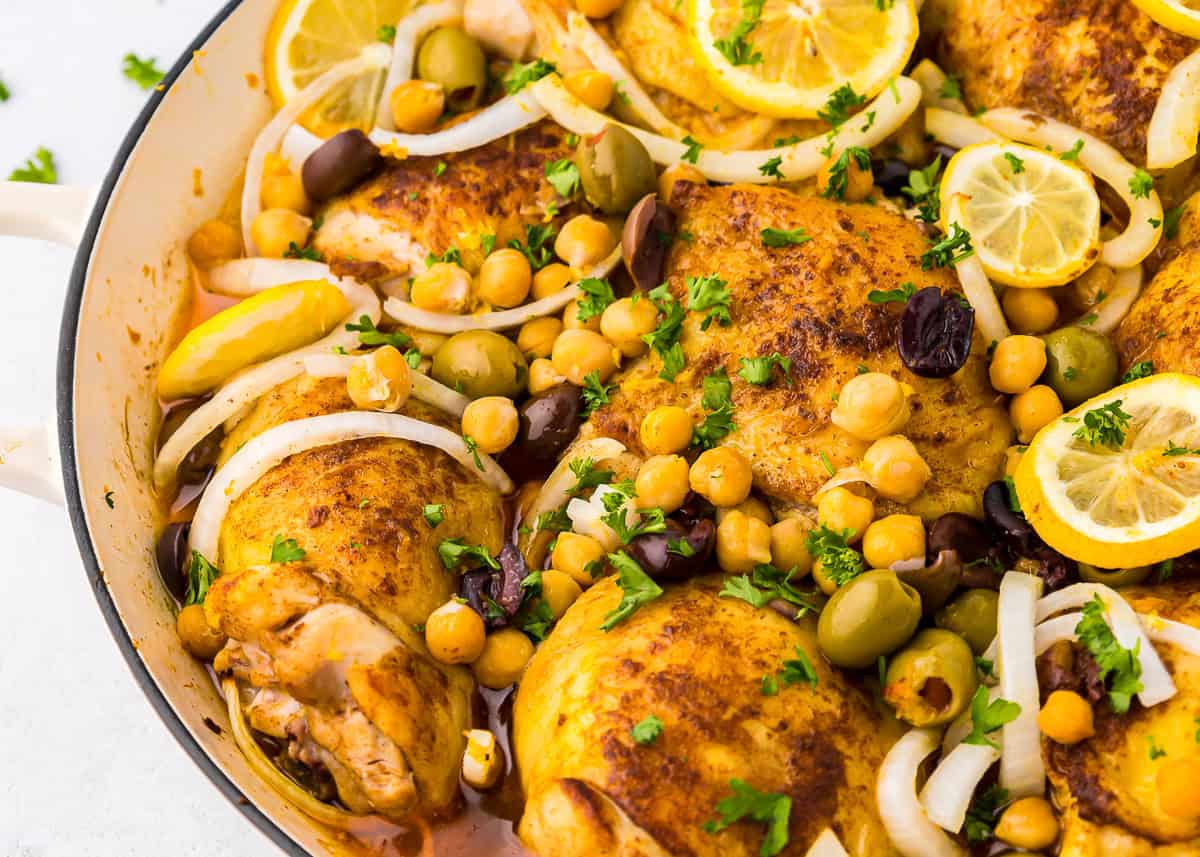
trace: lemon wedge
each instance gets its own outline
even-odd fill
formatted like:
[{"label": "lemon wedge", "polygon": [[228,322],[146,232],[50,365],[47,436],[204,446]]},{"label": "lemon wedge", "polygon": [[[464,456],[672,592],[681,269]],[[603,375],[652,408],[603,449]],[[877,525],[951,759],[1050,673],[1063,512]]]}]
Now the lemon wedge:
[{"label": "lemon wedge", "polygon": [[1193,38],[1200,38],[1200,3],[1190,0],[1133,0],[1134,4],[1158,24],[1174,32]]},{"label": "lemon wedge", "polygon": [[190,331],[165,361],[158,377],[159,395],[167,401],[205,394],[242,369],[313,342],[328,333],[348,315],[351,305],[337,288],[322,279],[281,285],[268,289],[213,316]]},{"label": "lemon wedge", "polygon": [[[280,107],[323,73],[339,63],[359,56],[365,48],[379,43],[381,28],[392,27],[413,5],[411,0],[285,0],[277,11],[268,32],[265,61],[267,87],[276,107]],[[301,125],[324,139],[354,127],[367,132],[371,129],[387,73],[387,68],[376,68],[343,82],[332,89],[300,118]]]},{"label": "lemon wedge", "polygon": [[1197,138],[1200,134],[1200,49],[1173,68],[1164,83],[1147,131],[1147,167],[1152,170],[1166,170],[1197,154]]},{"label": "lemon wedge", "polygon": [[744,109],[776,117],[815,118],[835,91],[848,84],[858,96],[875,96],[904,69],[918,37],[918,22],[913,0],[688,0],[691,48],[717,90]]},{"label": "lemon wedge", "polygon": [[1019,144],[992,142],[962,148],[949,162],[941,185],[941,218],[946,229],[954,222],[971,234],[971,242],[989,278],[1011,286],[1037,288],[1066,284],[1090,267],[1100,254],[1100,203],[1090,174],[1059,155]]},{"label": "lemon wedge", "polygon": [[1089,401],[1041,430],[1022,458],[1014,478],[1020,504],[1027,519],[1047,544],[1069,557],[1104,568],[1132,567],[1158,563],[1200,548],[1200,377],[1176,373],[1166,373],[1125,384]]}]

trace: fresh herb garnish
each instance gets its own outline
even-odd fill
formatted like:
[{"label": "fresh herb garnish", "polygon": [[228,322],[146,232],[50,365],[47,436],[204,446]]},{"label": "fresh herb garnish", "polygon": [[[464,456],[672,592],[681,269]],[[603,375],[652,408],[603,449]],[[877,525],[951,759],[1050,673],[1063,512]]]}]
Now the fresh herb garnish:
[{"label": "fresh herb garnish", "polygon": [[1133,416],[1121,410],[1122,400],[1116,400],[1103,406],[1090,410],[1083,415],[1083,425],[1076,429],[1072,436],[1082,442],[1094,447],[1103,446],[1116,450],[1122,447],[1126,438],[1126,431]]},{"label": "fresh herb garnish", "polygon": [[848,542],[855,535],[851,529],[835,530],[823,524],[807,533],[805,542],[806,548],[814,559],[821,562],[822,573],[839,588],[864,571],[863,558],[858,552],[848,546]]},{"label": "fresh herb garnish", "polygon": [[823,108],[817,112],[818,117],[836,129],[850,117],[853,108],[863,105],[866,100],[866,96],[857,94],[849,83],[845,83],[832,92]]},{"label": "fresh herb garnish", "polygon": [[784,177],[780,169],[782,162],[782,156],[776,156],[769,159],[758,167],[759,173],[766,177],[771,177],[782,180]]},{"label": "fresh herb garnish", "polygon": [[734,408],[731,398],[732,385],[724,367],[704,378],[702,386],[702,404],[707,412],[704,422],[693,430],[692,444],[704,449],[713,448],[726,436],[736,428],[732,419]]},{"label": "fresh herb garnish", "polygon": [[792,800],[785,794],[760,792],[740,779],[730,779],[731,796],[721,799],[715,807],[720,818],[703,823],[702,828],[709,833],[717,833],[746,818],[767,825],[767,832],[759,851],[760,857],[773,857],[781,852],[789,840],[789,823]]},{"label": "fresh herb garnish", "polygon": [[475,560],[484,565],[494,570],[500,570],[500,564],[483,546],[466,544],[461,537],[442,540],[438,547],[438,555],[446,570],[454,570],[465,561]]},{"label": "fresh herb garnish", "polygon": [[467,450],[471,455],[473,459],[474,465],[478,470],[483,471],[484,467],[480,458],[478,451],[478,443],[470,434],[463,434],[462,438]]},{"label": "fresh herb garnish", "polygon": [[600,316],[616,299],[615,293],[607,280],[589,277],[579,281],[578,286],[585,296],[577,301],[577,319],[581,322],[585,322],[596,316]]},{"label": "fresh herb garnish", "polygon": [[617,608],[607,614],[601,626],[603,630],[607,631],[626,619],[643,605],[660,597],[664,590],[644,572],[638,563],[623,552],[608,555],[608,561],[618,573],[617,583],[623,592],[623,597]]},{"label": "fresh herb garnish", "polygon": [[347,331],[359,333],[359,340],[362,345],[371,346],[391,345],[399,349],[406,348],[411,342],[411,338],[402,332],[385,332],[378,330],[369,315],[360,315],[359,323],[348,323],[344,326]]},{"label": "fresh herb garnish", "polygon": [[932,247],[921,256],[921,264],[923,270],[946,267],[956,264],[974,255],[970,234],[955,221],[951,226],[951,234],[934,243]]},{"label": "fresh herb garnish", "polygon": [[804,228],[800,227],[790,230],[784,230],[772,228],[764,228],[760,234],[763,245],[774,248],[801,245],[812,240]]},{"label": "fresh herb garnish", "polygon": [[1200,448],[1191,448],[1176,445],[1173,440],[1169,440],[1167,449],[1161,454],[1165,457],[1175,457],[1187,455],[1192,456],[1200,455]]},{"label": "fresh herb garnish", "polygon": [[668,291],[667,284],[664,283],[647,293],[649,297],[664,316],[655,330],[641,338],[662,358],[663,367],[659,375],[663,380],[672,381],[685,366],[685,358],[679,340],[682,330],[682,323],[687,313]]},{"label": "fresh herb garnish", "polygon": [[535,272],[544,267],[552,261],[553,255],[552,247],[555,234],[553,227],[549,224],[526,224],[526,233],[527,239],[524,245],[517,239],[510,239],[508,246],[521,252],[527,259]]},{"label": "fresh herb garnish", "polygon": [[868,294],[868,302],[875,304],[898,303],[906,303],[918,291],[912,282],[904,282],[899,288],[888,290],[871,290]]},{"label": "fresh herb garnish", "polygon": [[303,560],[306,556],[306,551],[299,547],[296,539],[284,539],[280,533],[274,537],[270,558],[270,563],[288,563]]},{"label": "fresh herb garnish", "polygon": [[819,679],[816,671],[811,661],[803,649],[798,644],[795,649],[796,659],[785,660],[779,676],[785,686],[802,683],[806,683],[814,688],[818,686]]},{"label": "fresh herb garnish", "polygon": [[1006,152],[1004,155],[1005,160],[1010,164],[1011,170],[1014,175],[1023,173],[1025,169],[1023,160],[1011,153]]},{"label": "fresh herb garnish", "polygon": [[650,715],[632,727],[631,734],[634,740],[640,745],[649,745],[654,743],[663,731],[664,725],[656,715]]},{"label": "fresh herb garnish", "polygon": [[681,159],[692,164],[697,164],[699,155],[704,146],[689,135],[687,135],[680,141],[688,147],[682,156],[681,154]]},{"label": "fresh herb garnish", "polygon": [[220,574],[219,570],[197,551],[192,549],[190,563],[187,575],[187,582],[184,605],[189,606],[203,603],[213,582]]},{"label": "fresh herb garnish", "polygon": [[535,532],[566,532],[572,529],[573,525],[564,507],[540,513],[535,523]]},{"label": "fresh herb garnish", "polygon": [[377,30],[376,36],[378,41],[389,44],[394,42],[396,35],[396,26],[386,24],[380,26]]},{"label": "fresh herb garnish", "polygon": [[1133,697],[1144,688],[1140,679],[1142,669],[1137,656],[1141,641],[1132,650],[1121,647],[1105,619],[1105,605],[1098,594],[1093,599],[1081,608],[1083,616],[1075,628],[1075,634],[1092,656],[1100,670],[1099,680],[1106,686],[1110,706],[1115,713],[1124,714],[1128,712]]},{"label": "fresh herb garnish", "polygon": [[1121,378],[1121,384],[1148,377],[1154,373],[1155,369],[1153,361],[1149,360],[1144,360],[1134,364],[1125,372]]},{"label": "fresh herb garnish", "polygon": [[564,158],[552,162],[548,162],[545,166],[545,175],[548,181],[557,193],[563,197],[571,197],[580,186],[581,178],[578,168],[571,159]]},{"label": "fresh herb garnish", "polygon": [[932,162],[922,169],[910,171],[907,185],[901,189],[902,193],[909,198],[918,211],[919,218],[926,223],[936,223],[940,217],[940,199],[938,178],[942,165],[941,155],[937,155]]},{"label": "fresh herb garnish", "polygon": [[1139,167],[1130,179],[1128,184],[1131,194],[1136,198],[1148,198],[1154,186],[1154,179],[1149,173]]},{"label": "fresh herb garnish", "polygon": [[156,67],[156,58],[142,59],[132,52],[126,54],[122,59],[122,71],[124,76],[144,90],[148,90],[159,84],[164,76],[164,72]]},{"label": "fresh herb garnish", "polygon": [[755,50],[747,38],[758,25],[762,13],[765,0],[741,0],[742,17],[730,33],[728,38],[716,40],[713,45],[731,65],[737,66],[758,64],[762,61],[762,54]]},{"label": "fresh herb garnish", "polygon": [[766,696],[773,696],[777,695],[779,690],[777,676],[772,673],[762,675],[760,691],[761,695]]},{"label": "fresh herb garnish", "polygon": [[961,79],[959,75],[953,74],[949,74],[940,86],[937,92],[938,96],[945,99],[956,100],[961,100],[963,96],[961,89]]},{"label": "fresh herb garnish", "polygon": [[700,326],[702,331],[706,331],[715,319],[722,327],[731,325],[730,304],[730,296],[726,281],[714,274],[702,277],[688,277],[686,281],[689,309],[694,312],[708,311]]},{"label": "fresh herb garnish", "polygon": [[435,528],[444,521],[445,504],[424,504],[422,511],[423,517],[427,524],[431,528]]},{"label": "fresh herb garnish", "polygon": [[964,831],[969,842],[986,842],[994,837],[993,826],[999,810],[1008,802],[1009,792],[995,784],[974,798],[966,814]]},{"label": "fresh herb garnish", "polygon": [[971,702],[970,710],[972,721],[972,731],[963,739],[963,743],[977,745],[986,745],[998,749],[998,745],[987,736],[1017,718],[1021,710],[1020,705],[1005,699],[999,699],[989,702],[989,693],[986,687],[980,686],[976,690]]},{"label": "fresh herb garnish", "polygon": [[827,183],[822,193],[824,198],[842,200],[848,185],[851,158],[860,170],[868,171],[871,167],[869,151],[862,147],[851,146],[842,151],[838,158],[829,168]]},{"label": "fresh herb garnish", "polygon": [[1160,758],[1167,756],[1167,751],[1157,745],[1154,735],[1147,735],[1148,751],[1148,756],[1150,761],[1155,761]]},{"label": "fresh herb garnish", "polygon": [[791,369],[791,360],[774,351],[772,354],[766,356],[740,359],[741,367],[737,374],[749,383],[760,386],[764,386],[770,383],[774,367],[779,366],[786,380]]},{"label": "fresh herb garnish", "polygon": [[289,245],[284,254],[285,258],[301,259],[321,262],[323,258],[319,251],[313,246],[299,247],[296,242],[289,242]]},{"label": "fresh herb garnish", "polygon": [[514,94],[520,91],[530,84],[552,73],[557,71],[556,65],[541,58],[538,58],[527,64],[515,63],[505,77],[503,83],[508,94]]},{"label": "fresh herb garnish", "polygon": [[1084,146],[1084,141],[1078,138],[1069,150],[1062,152],[1059,156],[1061,160],[1074,162],[1078,160]]},{"label": "fresh herb garnish", "polygon": [[0,81],[0,103],[9,101],[11,97],[11,92],[1,79]]},{"label": "fresh herb garnish", "polygon": [[617,388],[616,384],[605,384],[600,381],[599,371],[595,370],[584,376],[584,385],[581,393],[584,406],[583,412],[586,417],[602,406],[609,404],[611,392]]}]

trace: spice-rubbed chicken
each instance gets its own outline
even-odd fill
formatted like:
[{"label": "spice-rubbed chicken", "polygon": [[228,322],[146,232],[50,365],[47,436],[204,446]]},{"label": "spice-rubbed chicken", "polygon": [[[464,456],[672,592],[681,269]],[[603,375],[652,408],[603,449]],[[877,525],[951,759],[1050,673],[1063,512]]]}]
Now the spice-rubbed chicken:
[{"label": "spice-rubbed chicken", "polygon": [[923,23],[941,27],[938,55],[948,73],[959,75],[965,100],[971,108],[1018,107],[1034,110],[1092,133],[1113,145],[1134,163],[1145,163],[1146,130],[1164,81],[1171,69],[1195,50],[1197,42],[1158,26],[1129,0],[932,0],[922,14]]},{"label": "spice-rubbed chicken", "polygon": [[[697,857],[748,857],[759,853],[765,827],[746,820],[714,835],[702,827],[717,816],[716,804],[731,793],[730,779],[740,779],[762,792],[786,794],[792,800],[785,855],[803,855],[823,829],[831,826],[854,855],[894,856],[876,813],[874,793],[877,769],[899,732],[895,719],[882,715],[870,693],[827,665],[817,650],[815,620],[792,621],[768,609],[756,610],[740,600],[719,597],[721,577],[705,577],[676,586],[607,632],[599,627],[621,600],[621,591],[611,578],[594,585],[575,603],[531,661],[520,686],[514,710],[514,748],[528,803],[518,831],[528,846],[541,857],[592,857],[690,855]],[[812,681],[777,677],[778,693],[766,696],[763,677],[784,671],[784,661],[799,661],[798,646],[815,670]],[[635,726],[652,715],[662,722],[660,734],[633,732]]]},{"label": "spice-rubbed chicken", "polygon": [[[644,415],[661,404],[681,405],[702,422],[701,390],[703,377],[724,368],[732,382],[734,431],[722,441],[739,449],[752,462],[755,488],[782,504],[808,504],[834,468],[856,464],[869,446],[829,422],[839,389],[864,369],[890,374],[913,388],[912,417],[905,430],[934,473],[927,487],[907,508],[930,519],[951,510],[979,515],[982,491],[996,477],[1012,431],[1005,409],[988,383],[984,357],[986,346],[977,335],[974,352],[960,371],[944,381],[917,377],[902,365],[895,346],[902,303],[872,303],[868,294],[898,290],[906,283],[954,290],[957,281],[947,270],[922,270],[921,257],[931,246],[918,226],[881,206],[848,206],[779,189],[746,186],[714,187],[679,182],[670,201],[678,216],[677,235],[667,267],[670,292],[687,307],[687,278],[715,275],[729,282],[731,325],[711,324],[703,331],[704,312],[688,312],[680,340],[687,364],[673,383],[658,377],[664,362],[653,353],[634,362],[620,376],[611,404],[594,412],[581,437],[609,436],[641,454],[639,427]],[[738,375],[742,360],[776,353],[791,361],[790,372],[766,386],[754,386]],[[804,231],[803,243],[782,247],[766,247],[760,233],[767,228]]]},{"label": "spice-rubbed chicken", "polygon": [[[436,548],[442,539],[459,537],[497,553],[502,543],[502,513],[498,498],[479,478],[437,449],[392,439],[364,439],[322,447],[290,457],[261,478],[233,503],[222,528],[218,564],[223,570],[205,602],[208,618],[232,639],[215,661],[216,670],[229,672],[259,691],[246,711],[253,726],[288,743],[291,757],[332,775],[341,801],[357,812],[375,812],[399,820],[414,810],[435,813],[449,808],[458,795],[458,768],[469,724],[472,681],[465,668],[439,664],[430,657],[419,629],[430,613],[455,594],[457,579],[441,565]],[[264,397],[224,442],[226,456],[263,431],[285,421],[351,409],[344,380],[307,378],[284,385]],[[447,425],[445,416],[412,401],[403,412],[430,422]],[[444,504],[444,519],[435,531],[422,517],[423,506]],[[295,548],[273,558],[275,544],[295,539]]]}]

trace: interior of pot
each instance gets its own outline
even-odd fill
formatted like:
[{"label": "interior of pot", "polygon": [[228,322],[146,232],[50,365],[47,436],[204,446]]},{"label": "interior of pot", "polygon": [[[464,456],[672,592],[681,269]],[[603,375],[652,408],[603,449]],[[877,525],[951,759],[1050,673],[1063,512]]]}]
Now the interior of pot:
[{"label": "interior of pot", "polygon": [[64,320],[60,377],[60,422],[68,493],[84,559],[115,636],[148,696],[175,735],[222,790],[266,833],[291,853],[330,854],[339,850],[328,832],[316,828],[249,771],[228,730],[224,705],[206,669],[180,646],[174,627],[174,605],[156,570],[154,544],[163,516],[160,499],[152,491],[150,473],[160,416],[155,384],[158,367],[189,307],[190,284],[184,249],[186,238],[201,222],[214,216],[239,175],[245,154],[271,111],[262,81],[262,46],[274,5],[272,0],[233,2],[219,15],[193,57],[176,74],[156,108],[149,108],[129,138],[100,197],[104,218],[88,229],[78,265]]}]

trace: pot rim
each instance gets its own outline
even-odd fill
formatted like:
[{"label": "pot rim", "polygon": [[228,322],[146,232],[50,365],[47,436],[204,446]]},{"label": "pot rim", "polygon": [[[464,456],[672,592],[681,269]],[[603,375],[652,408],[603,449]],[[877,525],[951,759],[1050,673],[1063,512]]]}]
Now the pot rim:
[{"label": "pot rim", "polygon": [[307,853],[244,794],[240,788],[213,762],[178,717],[137,652],[102,575],[85,514],[75,455],[75,370],[77,338],[84,287],[99,229],[116,185],[132,153],[167,92],[192,61],[193,56],[244,1],[229,0],[191,42],[163,79],[161,88],[154,91],[123,140],[100,189],[77,250],[69,280],[60,327],[56,385],[57,429],[66,505],[88,582],[111,634],[141,690],[172,736],[197,766],[236,809],[285,853],[297,857],[308,857]]}]

